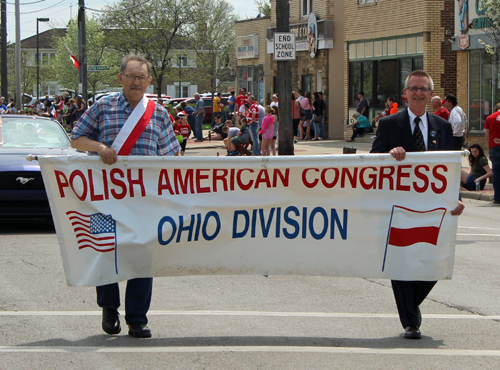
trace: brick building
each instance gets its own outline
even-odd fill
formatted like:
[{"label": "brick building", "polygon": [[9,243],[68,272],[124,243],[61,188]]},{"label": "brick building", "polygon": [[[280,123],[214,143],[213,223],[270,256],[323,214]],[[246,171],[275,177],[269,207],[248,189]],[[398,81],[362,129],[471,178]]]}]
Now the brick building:
[{"label": "brick building", "polygon": [[[290,30],[296,33],[297,59],[292,62],[292,88],[307,91],[323,91],[327,108],[324,124],[329,139],[349,137],[352,133],[344,129],[356,107],[357,92],[362,90],[370,104],[370,118],[383,110],[387,98],[392,95],[402,110],[406,105],[402,95],[405,79],[412,70],[423,69],[430,73],[435,83],[435,94],[442,96],[446,94],[457,94],[457,53],[453,51],[449,39],[453,36],[455,7],[456,0],[342,0],[290,0]],[[250,89],[254,94],[258,86],[260,100],[268,103],[270,95],[276,91],[277,66],[273,58],[273,36],[276,25],[275,0],[271,0],[272,14],[270,18],[242,21],[236,23],[236,36],[258,35],[259,56],[254,58],[243,59],[237,56],[238,74],[237,87],[244,87],[245,75],[241,68],[260,65],[263,72],[261,86],[254,83]],[[312,58],[307,50],[307,38],[304,30],[308,24],[308,17],[312,13],[317,17],[318,50]],[[266,37],[267,55],[263,55],[262,36]],[[264,27],[268,30],[264,36]],[[255,82],[255,72],[252,78]]]},{"label": "brick building", "polygon": [[485,148],[484,125],[486,117],[491,114],[496,103],[500,102],[500,77],[494,60],[485,50],[484,43],[498,47],[499,40],[491,40],[486,31],[490,25],[490,21],[485,15],[481,0],[461,0],[460,2],[456,1],[453,15],[454,25],[454,31],[450,40],[453,49],[457,56],[457,95],[458,103],[467,115],[468,119],[468,129],[466,135],[466,146],[477,142]]},{"label": "brick building", "polygon": [[423,0],[345,0],[345,39],[346,45],[345,74],[348,82],[346,87],[346,116],[350,117],[356,107],[357,92],[363,90],[370,105],[370,117],[384,109],[384,103],[389,96],[393,96],[401,109],[406,106],[402,95],[405,79],[412,70],[424,69],[432,76],[435,84],[434,93],[441,96],[445,94],[456,94],[457,88],[456,84],[457,54],[452,51],[451,44],[448,40],[453,31],[455,0],[437,0],[433,1]]}]

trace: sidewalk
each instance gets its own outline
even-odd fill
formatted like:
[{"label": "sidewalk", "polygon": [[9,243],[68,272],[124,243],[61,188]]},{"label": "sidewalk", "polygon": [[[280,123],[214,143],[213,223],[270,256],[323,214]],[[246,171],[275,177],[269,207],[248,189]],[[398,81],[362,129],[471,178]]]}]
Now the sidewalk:
[{"label": "sidewalk", "polygon": [[[356,154],[367,154],[371,150],[372,144],[372,140],[365,142],[357,142],[346,143],[345,140],[324,140],[322,141],[300,141],[294,145],[296,155],[322,155],[343,154],[343,147],[356,148]],[[207,156],[211,155],[216,156],[219,152],[225,155],[223,141],[210,141],[206,140],[199,143],[194,142],[194,140],[189,139],[187,147],[187,154],[190,149],[207,149]],[[460,190],[461,198],[466,198],[492,202],[493,200],[493,191],[492,184],[487,183],[484,190],[478,191],[474,191]],[[462,168],[468,170],[469,166],[467,157],[462,156]],[[208,136],[208,131],[204,131],[204,137]]]}]

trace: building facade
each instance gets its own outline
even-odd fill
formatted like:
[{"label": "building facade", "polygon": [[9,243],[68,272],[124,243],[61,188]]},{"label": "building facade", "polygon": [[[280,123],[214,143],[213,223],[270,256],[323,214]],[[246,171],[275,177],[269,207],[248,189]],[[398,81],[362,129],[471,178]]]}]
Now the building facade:
[{"label": "building facade", "polygon": [[[363,91],[370,105],[370,118],[383,110],[386,99],[392,95],[402,110],[406,104],[403,93],[405,79],[412,70],[422,69],[430,73],[434,81],[434,94],[442,97],[446,94],[457,94],[457,55],[453,50],[449,40],[453,32],[454,24],[455,0],[437,0],[433,1],[421,0],[345,0],[345,41],[346,49],[344,73],[346,77],[345,96],[346,118],[350,117],[356,108],[358,91]],[[351,133],[346,131],[345,138],[349,137]]]},{"label": "building facade", "polygon": [[498,40],[493,40],[489,37],[488,30],[492,21],[487,17],[481,0],[461,0],[455,2],[454,17],[454,34],[450,39],[453,49],[457,55],[457,93],[458,103],[467,115],[468,119],[468,126],[466,136],[466,146],[476,142],[485,147],[484,130],[484,125],[486,117],[491,114],[496,103],[500,102],[500,78],[494,57],[485,50],[485,44],[498,47]]}]

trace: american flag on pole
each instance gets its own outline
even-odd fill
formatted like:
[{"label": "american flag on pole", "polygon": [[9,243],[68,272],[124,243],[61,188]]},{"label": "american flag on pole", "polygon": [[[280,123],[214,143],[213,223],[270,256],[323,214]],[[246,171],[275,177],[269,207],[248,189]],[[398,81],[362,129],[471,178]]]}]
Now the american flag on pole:
[{"label": "american flag on pole", "polygon": [[69,211],[65,213],[69,216],[77,241],[78,247],[80,250],[84,248],[91,248],[98,252],[109,252],[115,250],[116,244],[116,221],[109,215],[105,215],[101,213],[97,213],[89,215],[84,214],[74,211]]},{"label": "american flag on pole", "polygon": [[384,271],[388,246],[403,247],[407,247],[419,243],[426,243],[436,246],[438,241],[440,229],[446,212],[446,208],[438,208],[426,211],[419,211],[404,207],[394,205],[392,210],[383,262],[382,271]]}]

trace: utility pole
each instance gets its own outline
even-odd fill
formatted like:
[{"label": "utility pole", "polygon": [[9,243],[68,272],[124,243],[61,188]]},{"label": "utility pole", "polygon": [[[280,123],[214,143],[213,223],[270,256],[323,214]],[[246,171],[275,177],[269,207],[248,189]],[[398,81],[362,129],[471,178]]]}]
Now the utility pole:
[{"label": "utility pole", "polygon": [[[1,14],[0,18],[1,26],[0,39],[1,37],[0,44],[1,53],[0,74],[1,84],[0,95],[8,99],[8,82],[7,59],[7,16],[6,18],[7,5],[6,0],[1,0],[1,5],[0,10]],[[18,110],[23,108],[18,105]]]},{"label": "utility pole", "polygon": [[19,0],[15,0],[15,5],[16,32],[15,55],[15,76],[16,96],[15,100],[16,102],[16,106],[19,110],[23,109],[22,103],[21,80],[21,56],[20,49],[21,45],[20,18],[20,5]]},{"label": "utility pole", "polygon": [[86,43],[85,10],[85,0],[79,0],[78,19],[78,31],[79,51],[80,65],[79,76],[79,80],[81,88],[81,95],[86,102],[88,98],[87,89],[87,66]]},{"label": "utility pole", "polygon": [[[279,155],[294,155],[293,132],[291,101],[292,86],[291,85],[291,68],[290,61],[278,61],[278,86],[279,108],[279,114],[280,118],[279,123]],[[277,25],[276,32],[290,32],[289,19],[290,10],[289,5],[289,0],[276,0],[276,11]]]}]

